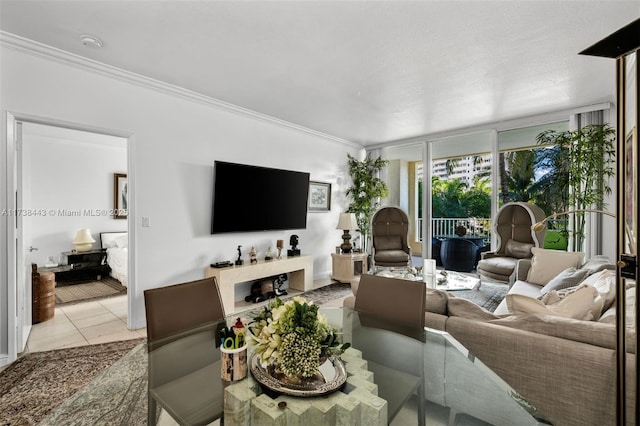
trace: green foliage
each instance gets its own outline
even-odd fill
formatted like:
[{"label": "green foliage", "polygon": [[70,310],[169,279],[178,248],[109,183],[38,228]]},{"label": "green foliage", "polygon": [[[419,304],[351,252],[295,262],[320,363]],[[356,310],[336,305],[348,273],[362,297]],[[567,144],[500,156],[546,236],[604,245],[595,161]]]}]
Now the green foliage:
[{"label": "green foliage", "polygon": [[[558,197],[556,204],[560,207],[556,211],[575,209],[604,208],[604,196],[611,194],[612,190],[608,184],[608,180],[615,175],[615,130],[606,124],[586,126],[579,130],[558,132],[549,130],[541,133],[535,138],[539,145],[555,145],[552,149],[544,150],[538,161],[538,165],[548,171],[541,179],[540,188],[542,192],[548,191]],[[579,251],[583,250],[585,220],[584,213],[575,213],[573,234],[574,242],[573,250]]]},{"label": "green foliage", "polygon": [[378,177],[379,172],[388,164],[388,160],[382,160],[380,156],[376,159],[372,159],[368,154],[364,160],[360,161],[348,153],[348,163],[349,171],[352,181],[352,186],[347,189],[346,195],[351,198],[351,202],[348,207],[347,212],[351,213],[355,213],[358,226],[358,230],[363,236],[363,248],[366,249],[366,241],[371,229],[369,229],[372,216],[379,206],[378,199],[387,197],[389,192],[386,183]]},{"label": "green foliage", "polygon": [[470,187],[458,178],[443,180],[435,176],[432,179],[432,213],[433,217],[452,217],[456,218],[479,217],[490,217],[491,213],[491,198],[490,187],[486,178],[479,178],[474,181],[474,185]]}]

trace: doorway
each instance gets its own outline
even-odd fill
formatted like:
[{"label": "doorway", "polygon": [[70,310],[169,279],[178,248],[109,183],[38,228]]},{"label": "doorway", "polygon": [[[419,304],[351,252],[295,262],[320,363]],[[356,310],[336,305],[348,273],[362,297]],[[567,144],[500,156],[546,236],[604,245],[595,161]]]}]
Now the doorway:
[{"label": "doorway", "polygon": [[[112,214],[114,198],[114,174],[131,173],[129,165],[131,135],[50,120],[34,119],[30,117],[19,117],[8,114],[7,140],[8,152],[15,151],[15,162],[8,175],[13,175],[13,181],[8,182],[8,191],[15,188],[15,211],[29,213],[15,216],[15,225],[12,219],[7,227],[8,241],[16,241],[8,246],[8,301],[16,301],[8,304],[8,347],[9,363],[24,349],[31,327],[31,262],[38,265],[59,263],[64,257],[63,253],[72,251],[74,246],[72,242],[78,229],[91,229],[91,235],[95,241],[92,249],[101,250],[100,232],[124,231],[128,239],[133,237],[129,230],[129,220],[116,220]],[[123,156],[119,163],[107,172],[107,165],[100,167],[106,157]],[[131,327],[131,298],[127,302],[127,325]],[[133,249],[126,257],[128,264],[133,264]],[[50,187],[35,190],[34,186],[43,182]],[[87,176],[88,171],[102,169],[100,173]],[[129,292],[132,291],[133,280],[128,280]],[[129,181],[128,186],[130,197],[133,185]],[[98,155],[88,155],[93,149]]]}]

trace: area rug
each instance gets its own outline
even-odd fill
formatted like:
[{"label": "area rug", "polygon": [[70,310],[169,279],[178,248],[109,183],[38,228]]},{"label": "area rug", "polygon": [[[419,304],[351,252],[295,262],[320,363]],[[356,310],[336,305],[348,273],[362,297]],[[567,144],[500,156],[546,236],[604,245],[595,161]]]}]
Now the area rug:
[{"label": "area rug", "polygon": [[[136,346],[145,343],[145,338],[42,352],[29,353],[20,358],[0,373],[0,424],[5,425],[18,426],[39,424],[58,406],[90,382],[106,369]],[[146,404],[143,413],[146,419]],[[72,424],[62,422],[56,424]]]},{"label": "area rug", "polygon": [[82,301],[92,300],[112,296],[119,294],[125,294],[127,289],[117,280],[111,277],[106,277],[101,280],[62,286],[57,286],[55,290],[56,304],[72,303]]},{"label": "area rug", "polygon": [[148,400],[147,396],[148,388],[148,380],[147,369],[148,359],[146,343],[140,343],[129,352],[105,370],[84,387],[53,410],[39,425],[46,426],[72,425],[77,426],[110,425],[116,426],[143,425],[147,423]]},{"label": "area rug", "polygon": [[507,284],[497,283],[483,282],[478,290],[467,290],[450,292],[452,295],[466,299],[483,308],[493,312],[505,297],[508,291],[509,287]]}]

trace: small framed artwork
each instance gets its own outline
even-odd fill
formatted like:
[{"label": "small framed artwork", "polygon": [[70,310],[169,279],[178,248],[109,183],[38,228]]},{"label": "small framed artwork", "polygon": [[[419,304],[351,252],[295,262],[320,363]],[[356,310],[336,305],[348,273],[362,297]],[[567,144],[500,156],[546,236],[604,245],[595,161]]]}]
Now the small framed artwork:
[{"label": "small framed artwork", "polygon": [[331,206],[331,183],[326,183],[310,181],[309,192],[308,211],[329,211]]},{"label": "small framed artwork", "polygon": [[113,215],[114,219],[127,219],[128,199],[128,188],[127,175],[119,173],[114,173],[114,206]]}]

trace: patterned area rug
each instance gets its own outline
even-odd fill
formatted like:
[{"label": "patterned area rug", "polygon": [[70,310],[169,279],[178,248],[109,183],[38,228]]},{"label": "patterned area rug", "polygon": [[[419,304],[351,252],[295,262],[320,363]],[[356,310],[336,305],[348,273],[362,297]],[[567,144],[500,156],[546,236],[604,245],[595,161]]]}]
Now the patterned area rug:
[{"label": "patterned area rug", "polygon": [[[2,425],[20,426],[41,424],[44,418],[63,402],[85,386],[106,369],[136,346],[145,343],[145,338],[42,352],[29,353],[19,359],[0,373],[0,417]],[[143,400],[142,418],[146,420],[146,391]],[[76,424],[67,422],[56,424]]]},{"label": "patterned area rug", "polygon": [[73,303],[112,296],[126,293],[127,289],[117,280],[111,277],[106,277],[101,280],[62,286],[57,286],[55,290],[56,304]]}]

